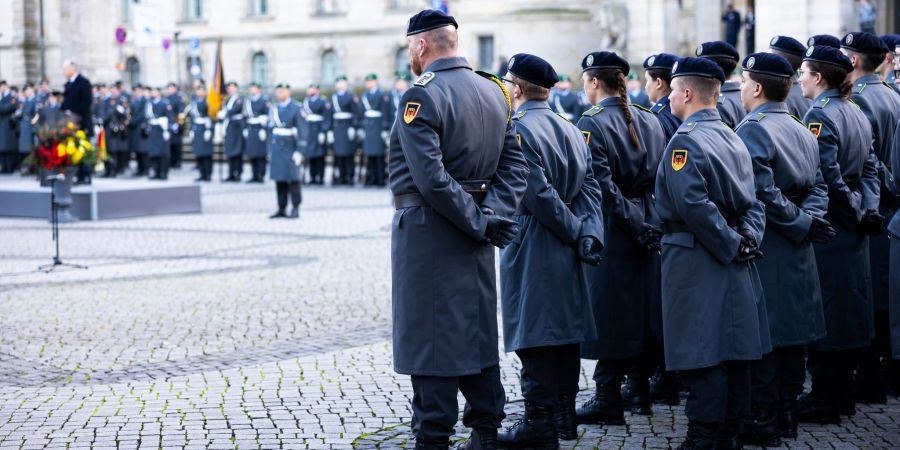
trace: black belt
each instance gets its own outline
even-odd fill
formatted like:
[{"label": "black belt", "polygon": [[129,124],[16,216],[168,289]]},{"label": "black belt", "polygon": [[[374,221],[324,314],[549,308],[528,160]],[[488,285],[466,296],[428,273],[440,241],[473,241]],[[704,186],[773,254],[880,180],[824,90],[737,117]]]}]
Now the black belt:
[{"label": "black belt", "polygon": [[854,177],[850,177],[846,178],[843,178],[844,183],[846,184],[851,191],[858,191],[859,189],[859,182],[858,178]]},{"label": "black belt", "polygon": [[[693,230],[689,227],[687,223],[680,221],[665,221],[662,225],[664,234],[669,234],[683,232],[693,232]],[[740,224],[740,216],[731,216],[729,217],[725,217],[727,225],[733,229],[737,229]]]},{"label": "black belt", "polygon": [[[473,198],[476,203],[481,204],[486,196],[490,185],[490,181],[462,181],[458,182],[465,192],[469,193]],[[414,207],[428,207],[430,206],[425,199],[420,193],[409,193],[394,196],[394,205],[396,209],[400,209]]]}]

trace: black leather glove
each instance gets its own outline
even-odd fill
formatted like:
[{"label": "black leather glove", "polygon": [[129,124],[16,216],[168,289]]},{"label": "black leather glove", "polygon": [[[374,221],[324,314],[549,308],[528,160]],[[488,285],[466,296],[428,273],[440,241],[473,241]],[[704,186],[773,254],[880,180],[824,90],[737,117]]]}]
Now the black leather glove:
[{"label": "black leather glove", "polygon": [[818,244],[830,242],[836,235],[836,231],[826,219],[811,215],[812,219],[812,223],[806,237],[807,241]]},{"label": "black leather glove", "polygon": [[867,209],[859,225],[859,231],[864,234],[872,236],[879,235],[882,231],[885,218],[877,210]]},{"label": "black leather glove", "polygon": [[654,251],[659,252],[661,249],[660,241],[663,234],[660,229],[650,224],[645,223],[642,230],[636,237],[638,243],[649,251]]},{"label": "black leather glove", "polygon": [[580,237],[577,243],[578,258],[587,264],[596,266],[601,262],[602,258],[600,255],[602,248],[602,246],[598,240],[591,236]]},{"label": "black leather glove", "polygon": [[759,250],[758,244],[752,234],[747,230],[740,230],[739,233],[742,237],[741,243],[740,243],[737,256],[735,258],[735,262],[747,262],[757,258],[761,258],[765,255]]},{"label": "black leather glove", "polygon": [[515,221],[502,217],[496,214],[490,208],[482,208],[482,213],[487,216],[487,225],[485,233],[485,242],[489,243],[499,248],[503,248],[509,244],[516,236],[518,232],[518,227]]}]

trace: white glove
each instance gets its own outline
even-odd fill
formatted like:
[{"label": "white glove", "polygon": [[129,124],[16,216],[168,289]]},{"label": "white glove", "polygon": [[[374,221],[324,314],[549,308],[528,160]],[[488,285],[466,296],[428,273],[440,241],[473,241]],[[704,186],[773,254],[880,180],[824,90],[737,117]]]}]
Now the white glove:
[{"label": "white glove", "polygon": [[333,144],[334,142],[334,135],[333,131],[329,130],[326,134],[326,142],[329,144]]},{"label": "white glove", "polygon": [[212,132],[210,129],[206,129],[203,134],[203,139],[205,142],[209,142],[212,138]]},{"label": "white glove", "polygon": [[248,129],[244,129],[242,132],[244,139],[247,139],[249,134]]},{"label": "white glove", "polygon": [[189,132],[188,139],[189,141],[193,141],[195,134],[193,130],[190,130]]},{"label": "white glove", "polygon": [[221,120],[225,118],[226,117],[226,113],[224,110],[220,110],[217,114],[217,119]]},{"label": "white glove", "polygon": [[171,136],[168,130],[164,130],[162,134],[163,138],[165,141],[169,141]]},{"label": "white glove", "polygon": [[261,141],[265,141],[267,137],[267,133],[265,129],[260,129],[258,133],[259,140]]},{"label": "white glove", "polygon": [[325,133],[319,132],[317,138],[318,142],[320,145],[325,143],[326,138]]},{"label": "white glove", "polygon": [[354,141],[356,136],[356,129],[352,128],[354,127],[349,127],[347,131],[347,134],[350,141]]},{"label": "white glove", "polygon": [[389,145],[389,141],[390,133],[387,131],[382,131],[381,133],[381,137],[387,147]]},{"label": "white glove", "polygon": [[117,105],[115,110],[121,114],[125,114],[126,112],[125,108],[121,105]]},{"label": "white glove", "polygon": [[366,135],[366,133],[364,129],[359,129],[357,133],[358,136],[360,141],[364,140]]},{"label": "white glove", "polygon": [[296,166],[300,166],[302,162],[302,156],[300,152],[294,152],[292,155],[292,159],[294,163]]}]

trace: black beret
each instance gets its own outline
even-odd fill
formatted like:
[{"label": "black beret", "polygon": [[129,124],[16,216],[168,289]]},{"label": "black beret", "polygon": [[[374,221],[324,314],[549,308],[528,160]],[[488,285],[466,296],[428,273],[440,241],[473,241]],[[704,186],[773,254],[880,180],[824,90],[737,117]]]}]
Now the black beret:
[{"label": "black beret", "polygon": [[232,86],[239,87],[238,83],[235,81],[229,81],[226,83],[226,87],[228,86]]},{"label": "black beret", "polygon": [[105,88],[106,86],[106,84],[101,82],[102,83],[97,83],[93,86],[95,87],[100,88]]},{"label": "black beret", "polygon": [[836,48],[840,48],[841,42],[837,37],[831,35],[823,34],[815,35],[809,38],[807,42],[807,46],[826,46]]},{"label": "black beret", "polygon": [[583,71],[598,69],[606,69],[619,70],[624,74],[628,74],[630,71],[630,67],[627,61],[614,52],[602,51],[600,52],[593,52],[585,56],[582,61],[582,67]]},{"label": "black beret", "polygon": [[777,50],[800,57],[802,57],[806,50],[806,46],[805,46],[797,40],[791,37],[785,36],[774,36],[770,42],[769,48]]},{"label": "black beret", "polygon": [[559,81],[559,77],[555,70],[548,62],[541,58],[530,54],[519,53],[510,58],[508,65],[508,72],[517,77],[529,82],[545,88],[551,88]]},{"label": "black beret", "polygon": [[882,54],[892,51],[881,38],[873,34],[866,32],[852,32],[845,35],[842,41],[841,47],[858,53],[875,54]]},{"label": "black beret", "polygon": [[803,61],[811,61],[834,65],[842,68],[849,72],[853,70],[852,64],[849,58],[838,49],[833,47],[816,45],[808,48]]},{"label": "black beret", "polygon": [[[63,92],[62,91],[54,90],[51,93],[52,96],[62,96],[63,94]],[[2,84],[1,82],[0,84]]]},{"label": "black beret", "polygon": [[730,58],[736,61],[739,61],[740,57],[738,52],[735,47],[728,43],[723,41],[712,41],[700,44],[695,50],[696,56],[706,58],[719,57]]},{"label": "black beret", "polygon": [[894,51],[897,46],[900,45],[900,34],[888,34],[881,36],[881,38],[891,51]]},{"label": "black beret", "polygon": [[275,86],[275,89],[291,89],[290,85],[286,83],[280,83]]},{"label": "black beret", "polygon": [[672,67],[681,57],[668,53],[660,53],[658,54],[652,55],[645,59],[643,63],[643,69],[648,70],[655,69],[671,71]]},{"label": "black beret", "polygon": [[438,10],[426,9],[411,17],[408,22],[407,35],[408,36],[424,32],[443,27],[448,25],[452,25],[458,29],[458,24],[453,16],[450,16]]},{"label": "black beret", "polygon": [[167,87],[174,87],[178,88],[177,87],[176,83],[172,82],[169,82],[167,85]]},{"label": "black beret", "polygon": [[783,57],[779,55],[771,53],[754,53],[746,57],[742,63],[742,69],[747,72],[764,74],[773,76],[789,78],[794,75],[794,70],[790,63]]},{"label": "black beret", "polygon": [[260,83],[254,81],[249,84],[249,87],[252,87],[261,88],[261,87]]},{"label": "black beret", "polygon": [[723,84],[725,81],[725,74],[719,65],[709,59],[703,58],[685,57],[676,62],[673,66],[671,78],[686,76],[691,76],[718,79]]}]

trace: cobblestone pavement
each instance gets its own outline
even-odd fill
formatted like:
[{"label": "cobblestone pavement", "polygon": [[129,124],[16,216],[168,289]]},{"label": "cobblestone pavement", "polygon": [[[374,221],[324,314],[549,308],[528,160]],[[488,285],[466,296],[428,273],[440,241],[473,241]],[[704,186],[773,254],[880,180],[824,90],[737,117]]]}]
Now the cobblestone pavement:
[{"label": "cobblestone pavement", "polygon": [[[274,185],[213,185],[203,186],[203,213],[63,225],[61,232],[63,260],[91,267],[45,274],[35,270],[52,256],[49,225],[42,220],[0,218],[0,448],[294,448],[409,448],[409,380],[391,371],[389,232],[391,202],[386,190],[305,188],[301,221],[268,220],[274,206]],[[893,398],[888,405],[862,406],[856,417],[840,426],[804,427],[789,448],[900,448],[900,402]],[[677,444],[687,428],[682,407],[656,407],[652,417],[630,416],[627,427],[582,427],[580,440],[564,443],[563,448],[664,448]],[[516,358],[506,354],[501,362],[510,422],[522,414]],[[582,397],[589,395],[592,363],[585,361]],[[189,182],[192,173],[176,170],[173,179]],[[456,440],[466,439],[462,427]]]}]

